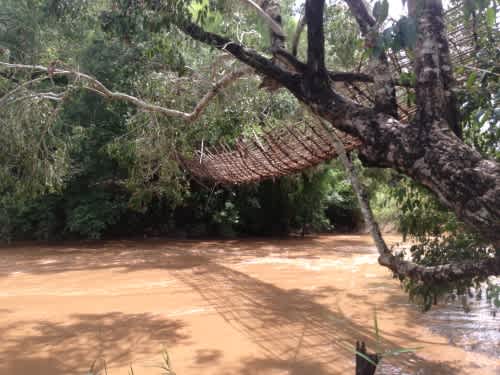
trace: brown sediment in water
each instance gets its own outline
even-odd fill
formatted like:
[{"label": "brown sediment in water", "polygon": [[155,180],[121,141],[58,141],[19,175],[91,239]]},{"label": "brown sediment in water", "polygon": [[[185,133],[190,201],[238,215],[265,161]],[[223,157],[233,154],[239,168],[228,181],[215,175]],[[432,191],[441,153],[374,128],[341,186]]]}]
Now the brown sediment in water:
[{"label": "brown sediment in water", "polygon": [[354,356],[350,348],[357,340],[366,340],[370,349],[374,349],[373,310],[377,309],[383,349],[419,347],[418,353],[389,358],[386,362],[387,374],[500,374],[500,320],[489,315],[487,306],[477,303],[469,316],[454,305],[438,308],[424,315],[413,305],[387,270],[378,265],[374,247],[368,236],[350,236],[346,235],[279,240],[170,241],[116,241],[90,244],[55,246],[18,246],[0,249],[0,333],[0,375],[36,375],[84,374],[95,360],[97,368],[105,359],[109,375],[127,374],[131,364],[136,375],[160,375],[161,350],[167,348],[177,375],[278,375],[354,374]]}]

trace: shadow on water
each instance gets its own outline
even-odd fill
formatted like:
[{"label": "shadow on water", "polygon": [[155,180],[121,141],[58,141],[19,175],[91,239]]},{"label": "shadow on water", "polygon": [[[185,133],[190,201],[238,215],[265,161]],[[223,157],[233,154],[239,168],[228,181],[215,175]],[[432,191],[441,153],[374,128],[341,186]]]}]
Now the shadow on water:
[{"label": "shadow on water", "polygon": [[[270,370],[283,370],[287,374],[303,374],[320,375],[353,373],[354,355],[351,348],[355,340],[364,340],[370,348],[375,346],[373,328],[361,326],[342,313],[340,308],[332,309],[313,300],[317,297],[312,293],[299,290],[285,290],[240,272],[213,262],[208,262],[199,265],[189,272],[179,270],[172,272],[175,277],[198,292],[205,300],[231,326],[244,334],[260,347],[265,354],[264,358],[251,358],[246,361],[242,374],[255,374],[266,373]],[[416,373],[417,367],[422,365],[422,359],[416,360],[411,354],[399,358],[396,363],[411,374]],[[455,374],[456,368],[452,365],[440,364],[440,374]],[[382,347],[394,349],[398,346],[389,340],[382,339]],[[417,345],[422,345],[417,338],[406,337]],[[399,337],[404,337],[402,332]]]},{"label": "shadow on water", "polygon": [[[332,287],[308,291],[298,289],[286,290],[221,264],[237,262],[248,258],[271,256],[278,252],[287,256],[318,257],[332,250],[330,246],[315,239],[305,239],[300,247],[287,241],[277,241],[269,247],[269,242],[226,241],[231,244],[211,242],[184,242],[171,244],[148,242],[144,250],[136,250],[137,242],[114,243],[111,249],[98,246],[85,248],[45,248],[35,255],[33,251],[19,254],[16,262],[7,262],[0,266],[0,276],[6,277],[14,272],[34,274],[54,274],[64,272],[116,268],[123,272],[146,270],[165,270],[172,276],[197,292],[227,323],[257,344],[263,353],[262,357],[248,357],[242,364],[241,375],[273,373],[278,371],[291,375],[320,375],[353,374],[354,354],[351,349],[356,340],[364,340],[370,349],[375,346],[373,328],[360,325],[343,313],[339,306],[326,306],[316,301],[326,295],[335,296],[336,289]],[[165,341],[172,345],[182,345],[188,338],[181,333],[182,322],[151,316],[147,314],[131,315],[111,313],[102,315],[74,315],[70,324],[59,324],[46,321],[20,322],[1,328],[4,333],[11,331],[22,332],[31,327],[29,332],[9,336],[0,350],[0,357],[14,359],[0,364],[0,373],[33,373],[29,371],[16,371],[16,365],[28,370],[32,366],[39,375],[75,373],[78,367],[102,355],[110,365],[132,363],[134,355],[148,353],[153,347],[156,351]],[[391,374],[425,374],[418,371],[424,360],[413,355],[404,355],[391,362],[405,372],[387,372]],[[339,256],[372,254],[372,246],[364,241],[359,242],[359,251],[353,251],[357,243],[346,241],[344,254],[341,243]],[[222,354],[214,350],[192,353],[197,364],[216,364]],[[427,364],[423,367],[436,369],[435,374],[456,374],[457,368],[451,363]],[[425,342],[401,332],[398,337],[419,346],[425,346]],[[381,341],[385,349],[395,349],[398,345],[389,337]],[[40,359],[40,353],[47,352],[47,359]],[[26,356],[22,353],[36,353],[37,357]]]},{"label": "shadow on water", "polygon": [[[109,313],[99,314],[72,315],[70,322],[59,323],[51,321],[21,321],[0,327],[3,339],[0,351],[0,374],[35,374],[39,375],[72,374],[83,373],[89,369],[93,361],[105,359],[108,367],[127,365],[133,362],[135,355],[156,354],[165,342],[172,344],[181,344],[189,338],[179,331],[183,328],[183,322],[154,317],[148,314],[134,314]],[[154,354],[151,349],[155,350]]]}]

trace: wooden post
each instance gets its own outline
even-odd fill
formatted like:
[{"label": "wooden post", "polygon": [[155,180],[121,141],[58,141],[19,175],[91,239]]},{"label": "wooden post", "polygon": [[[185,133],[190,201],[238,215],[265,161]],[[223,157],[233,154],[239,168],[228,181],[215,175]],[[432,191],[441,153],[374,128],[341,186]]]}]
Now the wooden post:
[{"label": "wooden post", "polygon": [[379,358],[378,354],[370,354],[367,352],[365,342],[361,342],[357,341],[356,344],[356,370],[355,375],[374,375],[376,370],[377,365],[374,365],[358,354],[358,352],[361,353],[372,360],[374,363],[379,364]]}]

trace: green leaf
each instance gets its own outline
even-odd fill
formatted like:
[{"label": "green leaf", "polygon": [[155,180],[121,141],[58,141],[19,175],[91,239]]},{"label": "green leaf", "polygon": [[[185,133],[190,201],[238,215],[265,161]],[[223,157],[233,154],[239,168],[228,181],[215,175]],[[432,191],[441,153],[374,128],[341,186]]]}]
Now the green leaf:
[{"label": "green leaf", "polygon": [[367,361],[374,366],[377,366],[377,362],[376,364],[371,358],[364,354],[356,350],[354,350],[355,354],[358,355],[363,358]]},{"label": "green leaf", "polygon": [[412,353],[417,351],[423,349],[423,347],[418,347],[414,348],[406,348],[389,350],[384,352],[382,356],[384,357],[397,355],[407,353]]},{"label": "green leaf", "polygon": [[380,0],[375,3],[373,10],[373,15],[375,18],[378,24],[381,24],[387,19],[389,7],[388,0]]},{"label": "green leaf", "polygon": [[467,80],[467,81],[466,85],[469,90],[472,88],[477,78],[477,74],[476,72],[472,72],[469,76]]},{"label": "green leaf", "polygon": [[374,324],[376,343],[377,346],[376,351],[377,353],[381,351],[381,340],[379,328],[378,324],[377,311],[375,307],[374,312]]}]

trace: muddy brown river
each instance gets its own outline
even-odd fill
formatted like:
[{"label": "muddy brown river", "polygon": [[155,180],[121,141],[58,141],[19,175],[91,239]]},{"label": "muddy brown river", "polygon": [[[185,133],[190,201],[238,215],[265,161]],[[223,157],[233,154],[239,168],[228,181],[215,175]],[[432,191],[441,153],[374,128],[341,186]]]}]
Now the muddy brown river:
[{"label": "muddy brown river", "polygon": [[368,236],[344,236],[338,235],[301,239],[271,240],[172,241],[163,240],[125,241],[49,246],[14,246],[0,249],[0,375],[38,375],[85,374],[94,362],[96,371],[105,364],[109,375],[127,375],[131,365],[135,375],[161,375],[162,350],[168,350],[176,375],[307,375],[354,374],[354,357],[351,347],[357,340],[364,340],[374,349],[373,315],[376,308],[382,337],[382,350],[418,347],[417,353],[389,357],[384,361],[383,374],[500,374],[500,317],[493,317],[485,300],[473,302],[468,315],[458,303],[441,306],[424,315],[412,304],[388,271],[378,265],[374,246]]}]

